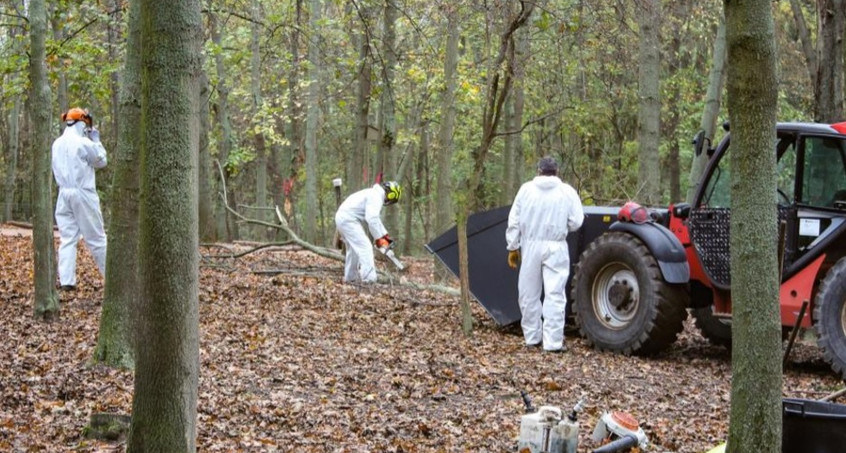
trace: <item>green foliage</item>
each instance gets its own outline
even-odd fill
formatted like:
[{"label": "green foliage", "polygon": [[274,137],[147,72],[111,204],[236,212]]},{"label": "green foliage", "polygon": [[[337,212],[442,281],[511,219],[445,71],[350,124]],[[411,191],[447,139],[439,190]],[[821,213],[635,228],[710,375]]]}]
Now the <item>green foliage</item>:
[{"label": "green foliage", "polygon": [[[278,174],[270,177],[271,191],[279,193],[282,180],[295,176],[295,194],[307,176],[302,172],[303,146],[292,133],[305,116],[309,41],[316,40],[321,50],[318,150],[321,204],[334,206],[334,194],[323,177],[346,174],[357,134],[358,78],[364,62],[371,70],[371,89],[368,100],[369,124],[377,137],[379,98],[386,89],[381,76],[385,55],[382,42],[383,0],[324,0],[320,27],[309,29],[307,6],[298,18],[294,2],[259,1],[261,102],[255,113],[251,89],[251,41],[253,20],[250,2],[223,0],[208,3],[222,40],[219,45],[206,38],[204,68],[211,86],[210,153],[218,157],[222,138],[220,123],[215,120],[219,99],[216,57],[221,57],[227,87],[234,146],[225,164],[234,175],[230,187],[248,199],[255,189],[250,170],[255,161],[254,135],[263,134]],[[637,29],[632,4],[609,0],[592,1],[552,0],[536,10],[527,27],[530,48],[517,61],[525,100],[523,110],[522,154],[515,163],[526,180],[537,158],[547,153],[561,158],[563,177],[586,196],[586,203],[607,204],[637,196]],[[452,138],[456,152],[450,169],[455,187],[472,173],[472,151],[480,142],[481,117],[490,62],[500,44],[485,23],[488,16],[501,23],[505,15],[498,7],[518,7],[516,1],[492,2],[410,0],[403,3],[397,23],[397,59],[392,90],[396,107],[395,149],[401,158],[422,145],[421,123],[428,122],[429,133],[424,188],[436,188],[435,155],[443,95],[447,11],[456,11],[461,35],[454,107],[457,119]],[[672,143],[679,143],[680,183],[685,190],[692,151],[689,140],[698,129],[722,1],[708,0],[700,2],[663,2],[661,99],[662,113],[661,160],[667,163]],[[48,40],[48,68],[53,90],[57,93],[60,74],[67,78],[69,103],[88,106],[102,123],[109,124],[113,118],[111,99],[114,88],[112,77],[123,65],[126,11],[110,12],[110,2],[61,1],[55,2],[50,21],[56,28]],[[774,3],[780,63],[780,120],[810,119],[813,95],[788,3]],[[26,89],[27,47],[25,21],[7,20],[18,25],[0,32],[0,107],[5,115],[13,98]],[[485,208],[495,204],[503,189],[504,145],[501,137],[495,140],[486,162],[478,200]],[[365,39],[371,47],[367,61],[361,62],[358,43]],[[809,3],[802,2],[807,21],[813,25],[816,14]],[[377,146],[370,141],[363,161],[373,163]],[[439,194],[424,192],[419,200],[434,200]],[[295,199],[295,212],[304,211],[303,200]],[[414,228],[419,230],[425,219],[415,218]],[[372,165],[367,174],[368,184],[375,177]],[[109,44],[110,26],[118,40]],[[0,11],[11,11],[12,5],[1,4]],[[463,203],[462,194],[455,193],[457,203]],[[103,129],[105,139],[115,132]]]}]

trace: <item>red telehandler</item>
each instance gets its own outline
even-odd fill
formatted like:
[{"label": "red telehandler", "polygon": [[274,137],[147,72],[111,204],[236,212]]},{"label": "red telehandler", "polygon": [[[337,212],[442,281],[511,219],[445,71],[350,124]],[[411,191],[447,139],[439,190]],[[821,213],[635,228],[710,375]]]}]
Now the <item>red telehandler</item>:
[{"label": "red telehandler", "polygon": [[[731,344],[730,196],[730,132],[713,148],[705,144],[701,132],[694,141],[696,154],[704,152],[710,157],[691,204],[681,203],[662,209],[650,209],[647,221],[619,221],[620,207],[587,207],[584,227],[568,237],[572,267],[568,310],[572,310],[582,335],[597,348],[629,354],[647,355],[662,351],[676,340],[690,309],[698,327],[709,341],[727,346]],[[797,326],[814,329],[825,359],[837,373],[846,378],[846,193],[846,124],[778,123],[777,132],[778,177],[774,198],[783,229],[782,278],[780,290],[780,313],[785,333]],[[471,293],[500,324],[510,324],[520,319],[516,296],[517,273],[507,267],[504,233],[509,206],[471,215],[467,222]],[[457,274],[457,249],[454,228],[425,246]]]}]

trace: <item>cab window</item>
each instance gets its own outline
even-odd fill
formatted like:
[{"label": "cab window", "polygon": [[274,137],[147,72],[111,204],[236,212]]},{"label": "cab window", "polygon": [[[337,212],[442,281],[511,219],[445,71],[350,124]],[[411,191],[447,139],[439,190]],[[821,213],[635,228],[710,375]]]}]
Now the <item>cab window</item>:
[{"label": "cab window", "polygon": [[844,148],[844,141],[840,139],[827,137],[807,137],[804,143],[804,164],[801,197],[800,202],[807,205],[821,207],[835,207],[835,202],[846,203],[846,152]]},{"label": "cab window", "polygon": [[[792,136],[779,137],[776,143],[776,150],[778,157],[777,173],[778,203],[783,204],[790,204],[794,199],[795,174],[796,170],[796,154],[795,141]],[[731,208],[731,170],[729,153],[731,146],[721,157],[717,167],[711,175],[705,190],[702,205],[712,208]]]}]

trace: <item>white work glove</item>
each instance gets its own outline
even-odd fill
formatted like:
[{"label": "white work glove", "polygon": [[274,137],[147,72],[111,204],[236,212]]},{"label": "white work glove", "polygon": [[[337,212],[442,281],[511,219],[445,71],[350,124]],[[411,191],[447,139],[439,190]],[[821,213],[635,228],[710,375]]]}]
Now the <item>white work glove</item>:
[{"label": "white work glove", "polygon": [[88,134],[90,139],[95,142],[100,142],[100,134],[98,130],[94,128],[90,129]]}]

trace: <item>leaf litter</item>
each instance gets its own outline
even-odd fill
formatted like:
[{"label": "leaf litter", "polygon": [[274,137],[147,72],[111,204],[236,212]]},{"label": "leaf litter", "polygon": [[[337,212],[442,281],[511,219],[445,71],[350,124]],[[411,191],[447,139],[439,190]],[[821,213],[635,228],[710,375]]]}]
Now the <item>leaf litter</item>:
[{"label": "leaf litter", "polygon": [[[398,284],[342,285],[343,264],[294,248],[268,248],[238,259],[203,262],[200,271],[200,363],[197,446],[200,452],[515,452],[524,405],[519,392],[527,392],[535,406],[552,405],[567,411],[582,398],[586,407],[580,415],[579,452],[597,448],[589,437],[603,411],[626,411],[637,417],[655,451],[702,452],[723,441],[728,433],[731,371],[730,352],[707,343],[688,320],[678,341],[658,357],[642,358],[595,351],[568,326],[568,353],[551,355],[523,347],[519,326],[498,327],[477,302],[473,302],[474,332],[469,338],[462,333],[458,297],[437,291],[413,289]],[[0,236],[0,378],[0,451],[103,452],[124,450],[124,441],[109,442],[87,439],[81,434],[93,412],[131,413],[133,373],[92,365],[104,286],[88,251],[80,246],[78,291],[61,294],[61,320],[47,324],[32,319],[32,242],[28,236]],[[843,386],[814,346],[802,341],[795,346],[784,377],[784,397],[820,399]],[[403,258],[414,265],[401,279],[426,285],[435,284],[434,266],[430,257]]]}]

